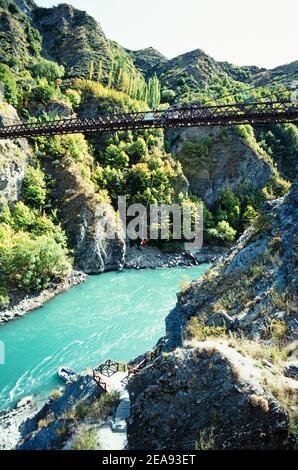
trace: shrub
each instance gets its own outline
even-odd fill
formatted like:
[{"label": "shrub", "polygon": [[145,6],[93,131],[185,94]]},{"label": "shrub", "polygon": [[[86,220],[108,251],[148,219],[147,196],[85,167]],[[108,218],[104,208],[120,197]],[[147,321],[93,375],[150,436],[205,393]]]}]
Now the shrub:
[{"label": "shrub", "polygon": [[195,450],[214,450],[215,448],[215,443],[214,430],[212,429],[208,430],[207,428],[199,433],[199,437],[197,442],[195,446]]},{"label": "shrub", "polygon": [[186,326],[185,332],[186,334],[186,338],[193,339],[200,341],[204,341],[209,338],[220,337],[226,337],[226,328],[224,327],[215,326],[211,325],[212,326],[205,325],[199,318],[194,316],[195,317],[191,317]]},{"label": "shrub", "polygon": [[34,207],[39,209],[44,206],[46,199],[46,187],[44,175],[40,169],[29,166],[26,171],[22,184],[22,196],[24,200],[29,206]]},{"label": "shrub", "polygon": [[0,287],[0,308],[1,308],[5,307],[9,305],[10,301],[9,295],[7,289],[3,287]]},{"label": "shrub", "polygon": [[37,80],[37,86],[33,88],[30,94],[29,98],[33,101],[47,105],[56,97],[59,91],[54,84],[51,83],[49,84],[46,78],[42,78]]},{"label": "shrub", "polygon": [[267,214],[260,213],[255,220],[253,225],[256,232],[256,233],[261,234],[265,234],[271,231],[272,226],[270,218],[271,217]]},{"label": "shrub", "polygon": [[47,216],[44,213],[43,215],[36,217],[33,227],[31,228],[32,232],[36,235],[47,235],[53,238],[57,244],[65,248],[67,247],[67,238],[63,229],[62,229],[60,224],[56,224]]},{"label": "shrub", "polygon": [[248,205],[243,215],[243,220],[246,226],[247,225],[251,225],[258,215],[258,212],[250,205]]},{"label": "shrub", "polygon": [[34,225],[36,217],[34,212],[31,208],[26,205],[21,201],[18,201],[15,205],[13,210],[12,212],[12,216],[13,226],[18,229],[22,229],[27,230],[31,228]]},{"label": "shrub", "polygon": [[291,184],[291,183],[285,180],[281,177],[277,175],[273,174],[270,178],[266,185],[263,189],[262,191],[265,198],[265,199],[270,200],[277,198],[282,197],[289,191]]},{"label": "shrub", "polygon": [[61,397],[63,394],[62,389],[61,391],[58,387],[58,389],[53,390],[51,393],[49,397],[50,399],[55,400]]},{"label": "shrub", "polygon": [[127,167],[129,164],[129,158],[125,151],[120,148],[122,147],[119,147],[113,144],[110,144],[106,149],[104,153],[104,158],[105,162],[107,165],[111,165],[116,168],[120,168]]},{"label": "shrub", "polygon": [[138,137],[136,141],[132,143],[128,149],[127,150],[128,154],[134,164],[137,162],[148,153],[148,149],[145,141],[142,137]]},{"label": "shrub", "polygon": [[250,395],[249,400],[250,404],[255,408],[259,408],[266,413],[269,411],[269,404],[267,399],[262,396],[259,396],[255,394],[251,394],[253,395]]},{"label": "shrub", "polygon": [[71,264],[69,259],[67,250],[57,243],[52,237],[47,235],[37,236],[33,236],[23,231],[15,232],[5,224],[0,224],[0,280],[1,284],[7,287],[22,287],[27,290],[39,290],[48,287],[50,280],[61,279],[71,272]]},{"label": "shrub", "polygon": [[48,140],[46,144],[46,148],[48,153],[54,158],[60,158],[65,156],[69,156],[73,158],[76,162],[89,162],[90,157],[88,145],[83,135],[81,134],[75,134],[71,135],[64,135],[56,136]]},{"label": "shrub", "polygon": [[234,228],[230,226],[229,222],[223,220],[219,222],[218,223],[216,227],[217,228],[212,228],[207,230],[208,236],[214,240],[216,241],[223,242],[231,242],[235,239],[237,232]]},{"label": "shrub", "polygon": [[103,394],[96,400],[91,403],[87,403],[82,401],[77,404],[75,408],[75,417],[78,419],[83,419],[88,417],[95,418],[99,420],[103,420],[112,414],[115,408],[119,402],[119,392],[110,392],[112,393]]},{"label": "shrub", "polygon": [[67,89],[65,93],[73,107],[78,107],[81,101],[81,97],[80,93],[76,90],[71,89]]},{"label": "shrub", "polygon": [[272,338],[273,343],[275,344],[279,344],[283,342],[286,339],[288,331],[288,327],[286,323],[282,320],[272,320],[270,324],[270,331]]},{"label": "shrub", "polygon": [[84,427],[81,427],[76,433],[73,439],[72,444],[71,450],[99,450],[101,446],[97,443],[96,434],[95,430],[88,430]]},{"label": "shrub", "polygon": [[32,66],[32,75],[35,77],[42,78],[46,78],[48,82],[53,82],[58,79],[62,78],[64,76],[65,70],[63,66],[51,61],[44,59],[40,59],[37,63]]}]

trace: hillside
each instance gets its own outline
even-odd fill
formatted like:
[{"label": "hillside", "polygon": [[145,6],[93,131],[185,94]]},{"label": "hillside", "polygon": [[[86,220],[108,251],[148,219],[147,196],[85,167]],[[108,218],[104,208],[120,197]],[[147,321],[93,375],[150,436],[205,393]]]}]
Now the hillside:
[{"label": "hillside", "polygon": [[[298,139],[295,126],[280,126],[269,132],[265,129],[261,132],[249,127],[231,129],[213,130],[196,129],[168,132],[149,130],[90,136],[59,136],[49,139],[37,138],[21,144],[17,166],[13,168],[16,158],[3,144],[2,154],[7,163],[2,171],[5,182],[1,196],[2,209],[3,247],[12,230],[17,241],[20,233],[32,243],[37,235],[53,237],[63,251],[68,269],[70,265],[88,272],[99,272],[122,265],[125,248],[120,241],[118,259],[113,246],[106,246],[101,230],[95,215],[97,205],[101,200],[111,205],[111,215],[116,208],[118,195],[127,194],[128,202],[193,204],[199,200],[205,203],[205,239],[208,244],[229,246],[243,231],[258,212],[265,201],[284,194],[290,187],[275,167],[274,158],[283,177],[290,178],[296,153]],[[253,67],[241,68],[216,61],[199,49],[168,60],[153,48],[137,51],[128,51],[106,37],[99,23],[86,13],[65,4],[50,8],[39,8],[31,1],[20,1],[3,0],[0,4],[0,22],[2,34],[0,38],[0,79],[4,85],[4,100],[1,114],[4,119],[49,119],[74,116],[95,117],[104,112],[136,111],[222,95],[232,90],[238,90],[237,99],[249,99],[246,89],[255,76],[266,72]],[[29,281],[22,286],[25,290],[38,289],[65,276],[62,265],[56,275],[54,270],[41,281]],[[16,287],[11,278],[14,269],[9,265],[3,276],[6,290]],[[34,199],[26,194],[27,186],[38,185],[38,193]],[[74,218],[79,203],[83,208],[80,221]],[[259,97],[269,92],[264,87],[254,96]],[[3,305],[7,304],[8,297],[4,290]],[[24,149],[29,147],[30,159]],[[7,102],[12,107],[8,113]]]},{"label": "hillside", "polygon": [[132,51],[128,50],[127,51],[131,56],[136,67],[143,73],[145,77],[149,77],[153,75],[157,68],[166,63],[167,61],[166,57],[152,47],[136,51]]}]

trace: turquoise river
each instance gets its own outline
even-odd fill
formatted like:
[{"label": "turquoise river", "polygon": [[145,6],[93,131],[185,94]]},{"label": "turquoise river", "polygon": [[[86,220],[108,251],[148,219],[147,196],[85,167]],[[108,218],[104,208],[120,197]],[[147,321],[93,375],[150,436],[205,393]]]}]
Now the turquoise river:
[{"label": "turquoise river", "polygon": [[43,307],[32,312],[23,317],[0,326],[0,337],[5,349],[5,364],[0,364],[0,409],[10,408],[21,397],[31,394],[45,394],[62,384],[57,376],[58,365],[67,365],[80,372],[87,367],[95,366],[108,358],[124,361],[129,360],[153,347],[156,342],[165,332],[164,321],[165,317],[176,303],[176,294],[180,289],[180,282],[189,281],[201,276],[210,265],[204,264],[194,268],[177,268],[150,270],[128,270],[89,277],[87,281],[54,298]]}]

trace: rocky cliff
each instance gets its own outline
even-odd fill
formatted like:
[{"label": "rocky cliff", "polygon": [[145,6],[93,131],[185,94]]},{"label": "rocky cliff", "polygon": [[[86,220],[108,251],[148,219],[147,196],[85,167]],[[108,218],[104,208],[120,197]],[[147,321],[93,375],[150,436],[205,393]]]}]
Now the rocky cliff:
[{"label": "rocky cliff", "polygon": [[[146,368],[128,384],[132,405],[131,417],[128,427],[128,442],[131,449],[173,450],[252,449],[274,449],[291,447],[288,440],[288,417],[286,412],[264,385],[270,381],[277,382],[270,372],[263,373],[257,366],[256,362],[244,357],[233,349],[227,346],[218,344],[214,341],[201,342],[186,348],[177,350],[156,360],[151,367]],[[283,379],[286,385],[297,394],[298,386],[296,381],[289,379]]]},{"label": "rocky cliff", "polygon": [[237,128],[224,129],[219,127],[212,128],[195,128],[180,130],[172,130],[167,132],[167,137],[170,142],[171,150],[181,163],[185,174],[189,182],[192,193],[198,196],[205,202],[207,206],[212,207],[218,200],[220,193],[225,189],[230,188],[238,195],[246,185],[248,190],[259,190],[265,186],[273,172],[273,162],[257,144],[252,133],[249,139],[242,135]]},{"label": "rocky cliff", "polygon": [[[33,157],[33,153],[31,148],[25,139],[19,139],[12,141],[0,140],[0,214],[5,207],[10,206],[19,199],[20,195],[21,184],[24,176],[26,167]],[[19,119],[15,109],[10,105],[4,102],[0,103],[0,125],[7,125],[15,119],[16,123]]]},{"label": "rocky cliff", "polygon": [[[122,235],[121,225],[117,223],[116,215],[111,205],[107,204],[102,205],[96,195],[92,183],[83,178],[79,167],[72,158],[67,157],[57,160],[48,157],[45,167],[47,172],[55,182],[53,196],[55,204],[59,208],[64,227],[70,244],[74,251],[75,261],[75,267],[89,274],[94,274],[109,270],[116,270],[123,267],[125,254],[125,242]],[[110,239],[105,229],[107,224],[115,234],[114,239]]]}]

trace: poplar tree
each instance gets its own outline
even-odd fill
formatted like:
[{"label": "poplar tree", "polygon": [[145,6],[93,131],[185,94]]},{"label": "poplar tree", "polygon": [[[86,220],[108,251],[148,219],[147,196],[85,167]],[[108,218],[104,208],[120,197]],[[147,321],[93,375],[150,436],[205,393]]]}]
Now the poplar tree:
[{"label": "poplar tree", "polygon": [[148,103],[151,108],[155,108],[156,107],[160,104],[161,96],[161,89],[159,80],[156,74],[154,74],[154,76],[149,79],[148,86]]},{"label": "poplar tree", "polygon": [[94,74],[94,60],[91,60],[89,64],[89,80],[93,80]]},{"label": "poplar tree", "polygon": [[102,62],[101,58],[98,62],[98,70],[97,79],[98,83],[100,83],[102,79]]},{"label": "poplar tree", "polygon": [[113,58],[111,65],[110,71],[109,73],[108,84],[108,88],[111,88],[112,85],[114,80],[114,60]]}]

